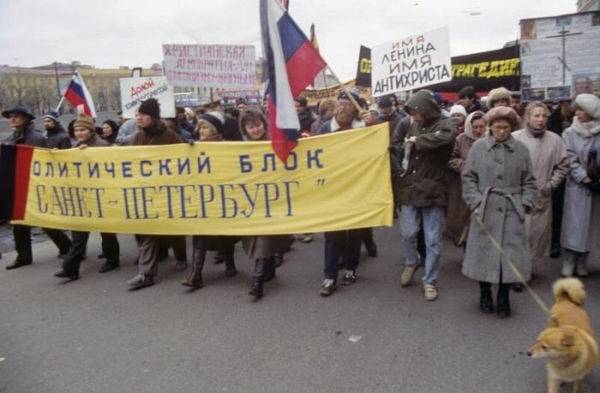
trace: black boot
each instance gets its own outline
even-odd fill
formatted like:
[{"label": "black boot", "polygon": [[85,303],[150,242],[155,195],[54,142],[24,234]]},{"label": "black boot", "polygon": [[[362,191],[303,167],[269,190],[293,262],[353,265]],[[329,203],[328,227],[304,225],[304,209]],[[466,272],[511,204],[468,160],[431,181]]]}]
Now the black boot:
[{"label": "black boot", "polygon": [[492,295],[491,290],[491,283],[485,282],[479,282],[480,286],[480,305],[479,305],[481,312],[488,314],[494,312],[494,307]]},{"label": "black boot", "polygon": [[249,290],[249,295],[253,296],[257,300],[263,297],[263,286],[267,268],[268,268],[269,260],[264,258],[258,258],[255,262],[255,270],[254,274],[252,287],[250,291]]},{"label": "black boot", "polygon": [[237,274],[237,270],[235,265],[234,256],[232,255],[227,255],[225,258],[225,276],[228,277],[233,277]]},{"label": "black boot", "polygon": [[189,274],[181,283],[182,285],[191,287],[195,289],[203,288],[203,282],[202,273],[205,260],[206,256],[206,250],[203,248],[198,248],[194,247],[193,249],[191,270]]},{"label": "black boot", "polygon": [[504,284],[500,283],[499,286],[497,298],[497,316],[502,319],[510,316],[511,314],[509,298],[511,284]]},{"label": "black boot", "polygon": [[275,277],[276,273],[277,264],[277,260],[275,256],[273,256],[268,262],[266,267],[265,269],[265,273],[264,282],[266,282],[270,281]]}]

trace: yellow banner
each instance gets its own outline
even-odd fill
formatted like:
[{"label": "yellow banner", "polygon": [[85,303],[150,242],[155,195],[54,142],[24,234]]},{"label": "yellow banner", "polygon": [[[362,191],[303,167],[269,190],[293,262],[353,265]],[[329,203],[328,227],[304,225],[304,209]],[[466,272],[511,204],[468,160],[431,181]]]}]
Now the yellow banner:
[{"label": "yellow banner", "polygon": [[109,147],[63,150],[36,149],[32,155],[25,219],[13,222],[41,227],[121,233],[158,234],[257,235],[307,233],[366,227],[392,226],[392,198],[388,149],[388,123],[367,128],[302,139],[285,166],[275,158],[269,142],[208,142],[162,146]]}]

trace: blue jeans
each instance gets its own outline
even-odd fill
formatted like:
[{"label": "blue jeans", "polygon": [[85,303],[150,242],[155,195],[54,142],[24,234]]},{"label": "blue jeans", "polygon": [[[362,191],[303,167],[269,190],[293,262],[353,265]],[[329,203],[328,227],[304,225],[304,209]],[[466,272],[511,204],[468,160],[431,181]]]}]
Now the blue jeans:
[{"label": "blue jeans", "polygon": [[439,264],[442,246],[442,238],[445,222],[445,211],[443,207],[432,206],[428,207],[417,207],[402,205],[400,215],[400,231],[404,247],[404,264],[407,266],[415,266],[421,262],[419,254],[417,251],[417,236],[421,228],[422,221],[425,237],[426,250],[425,267],[425,273],[422,279],[423,283],[434,285],[438,278],[440,269]]}]

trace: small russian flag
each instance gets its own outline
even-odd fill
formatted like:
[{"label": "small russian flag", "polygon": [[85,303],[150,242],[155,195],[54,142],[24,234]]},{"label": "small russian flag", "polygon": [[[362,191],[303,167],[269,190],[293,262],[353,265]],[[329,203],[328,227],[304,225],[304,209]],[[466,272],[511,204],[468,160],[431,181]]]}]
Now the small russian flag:
[{"label": "small russian flag", "polygon": [[93,118],[96,118],[96,113],[94,104],[91,96],[79,72],[75,72],[64,94],[64,98],[73,106],[76,107],[83,106],[83,112],[87,115]]},{"label": "small russian flag", "polygon": [[294,101],[308,85],[312,84],[315,78],[327,65],[310,41],[277,0],[261,0],[260,7],[263,50],[268,68],[267,106],[270,134],[274,151],[280,160],[285,163],[289,154],[297,144],[297,131],[300,127]]}]

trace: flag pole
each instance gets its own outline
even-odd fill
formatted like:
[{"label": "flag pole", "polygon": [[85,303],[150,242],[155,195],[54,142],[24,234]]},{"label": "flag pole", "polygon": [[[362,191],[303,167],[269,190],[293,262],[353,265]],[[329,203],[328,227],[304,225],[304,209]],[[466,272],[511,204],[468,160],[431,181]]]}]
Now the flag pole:
[{"label": "flag pole", "polygon": [[64,94],[63,94],[55,110],[55,111],[60,113],[59,111],[61,106],[64,101]]},{"label": "flag pole", "polygon": [[337,82],[346,93],[349,99],[353,104],[359,113],[363,111],[363,109],[358,103],[355,99],[350,91],[341,81],[333,71],[329,65],[330,64],[327,64],[327,68]]}]

